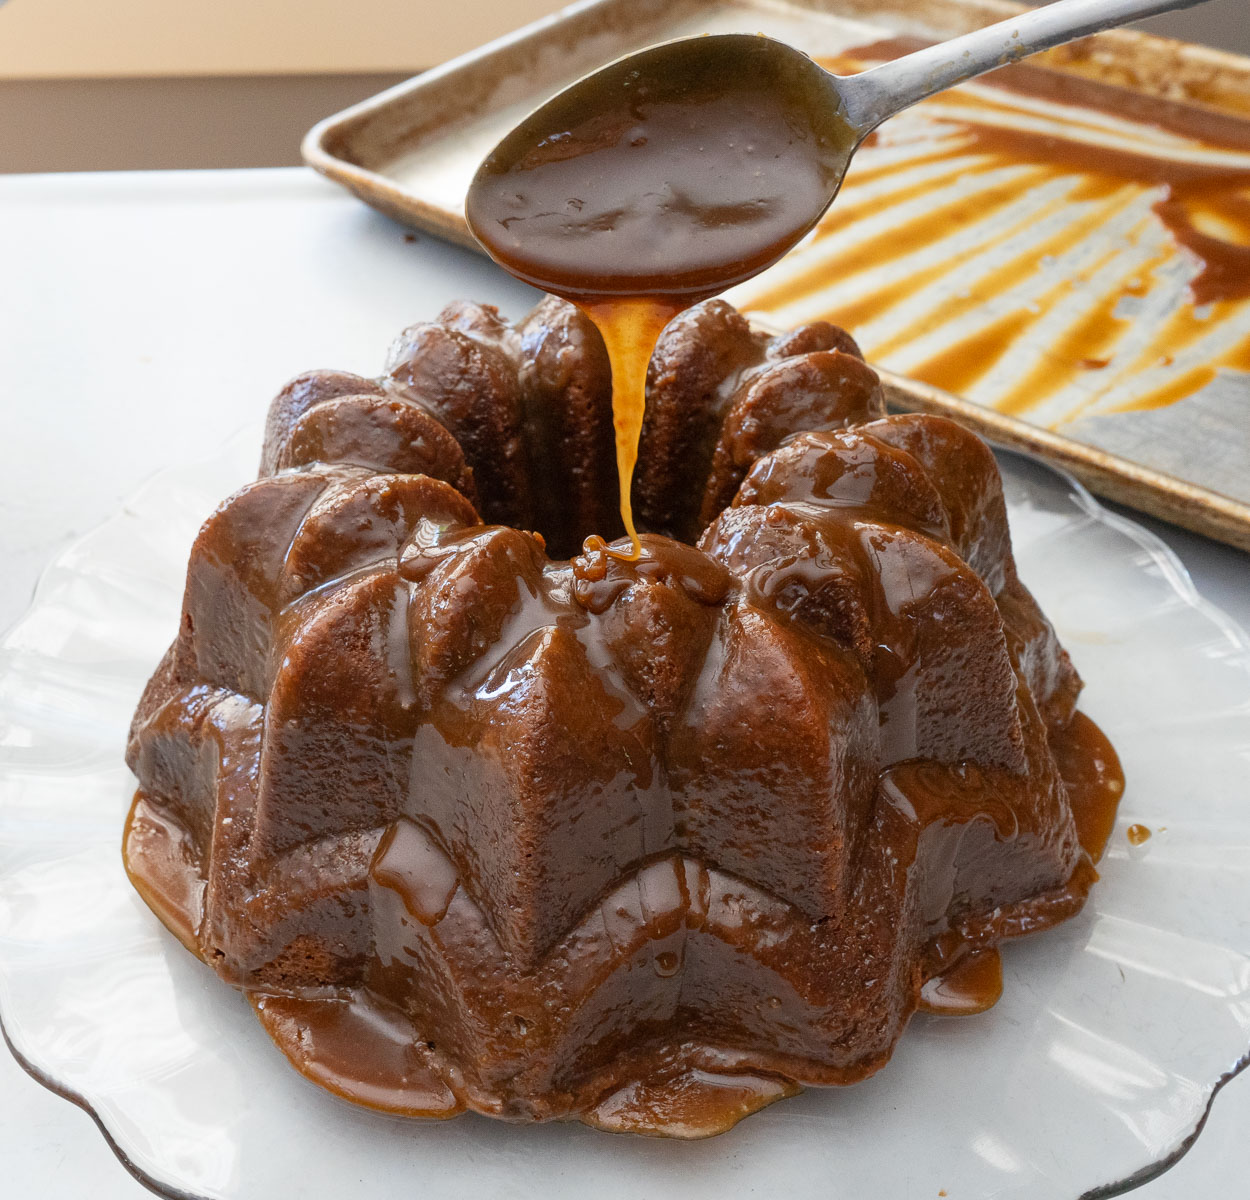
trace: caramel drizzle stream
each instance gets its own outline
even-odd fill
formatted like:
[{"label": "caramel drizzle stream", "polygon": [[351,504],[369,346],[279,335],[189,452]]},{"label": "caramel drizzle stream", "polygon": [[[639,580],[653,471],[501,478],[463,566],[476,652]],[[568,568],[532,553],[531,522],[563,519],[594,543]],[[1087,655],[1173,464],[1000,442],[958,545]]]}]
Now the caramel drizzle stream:
[{"label": "caramel drizzle stream", "polygon": [[644,297],[606,300],[578,300],[578,305],[593,321],[604,339],[611,367],[613,419],[618,478],[620,514],[632,547],[628,552],[608,548],[608,554],[625,561],[638,561],[642,552],[641,542],[635,527],[632,510],[631,486],[638,455],[644,416],[647,370],[659,335],[670,320],[687,305],[681,302]]}]

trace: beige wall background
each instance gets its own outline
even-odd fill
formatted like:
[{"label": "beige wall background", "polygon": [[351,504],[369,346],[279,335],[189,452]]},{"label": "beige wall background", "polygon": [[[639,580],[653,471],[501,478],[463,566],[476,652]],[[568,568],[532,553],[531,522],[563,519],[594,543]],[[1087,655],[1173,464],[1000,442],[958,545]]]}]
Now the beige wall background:
[{"label": "beige wall background", "polygon": [[[562,7],[562,0],[10,0],[0,6],[0,79],[41,79],[397,72],[428,67]],[[1214,0],[1199,8],[1154,19],[1146,25],[1156,32],[1250,53],[1250,0]]]},{"label": "beige wall background", "polygon": [[197,75],[390,72],[428,67],[563,7],[566,0],[10,0],[0,7],[0,79],[41,79]]}]

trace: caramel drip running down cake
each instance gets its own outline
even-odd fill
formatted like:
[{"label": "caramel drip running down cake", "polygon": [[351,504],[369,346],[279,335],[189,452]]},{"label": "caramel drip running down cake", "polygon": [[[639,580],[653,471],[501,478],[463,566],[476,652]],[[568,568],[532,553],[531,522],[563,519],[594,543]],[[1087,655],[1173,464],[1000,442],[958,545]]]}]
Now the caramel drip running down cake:
[{"label": "caramel drip running down cake", "polygon": [[514,326],[490,307],[461,303],[401,334],[380,379],[322,370],[294,378],[271,406],[259,476],[208,518],[191,549],[180,630],[138,705],[127,754],[140,783],[124,836],[127,869],[144,899],[191,951],[250,997],[265,1028],[300,1071],[341,1096],[390,1113],[447,1118],[468,1109],[511,1120],[578,1119],[601,1129],[691,1137],[712,1134],[803,1086],[853,1083],[882,1067],[914,1011],[978,1012],[999,994],[998,943],[1058,923],[1082,907],[1122,784],[1113,750],[1075,706],[1081,681],[1014,567],[999,474],[988,447],[956,423],[930,415],[886,415],[878,380],[846,333],[823,322],[766,337],[720,300],[689,307],[662,332],[647,374],[645,416],[632,495],[642,553],[622,558],[609,372],[603,341],[582,310],[550,298]]}]

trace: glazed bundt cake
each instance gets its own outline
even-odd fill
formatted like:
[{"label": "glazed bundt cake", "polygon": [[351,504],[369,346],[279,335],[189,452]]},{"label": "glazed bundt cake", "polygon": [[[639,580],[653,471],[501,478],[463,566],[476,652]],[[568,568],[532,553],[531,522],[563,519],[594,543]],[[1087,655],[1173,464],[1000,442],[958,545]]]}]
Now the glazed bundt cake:
[{"label": "glazed bundt cake", "polygon": [[152,908],[218,975],[249,992],[268,1031],[302,1071],[343,1096],[392,1112],[445,1117],[467,1109],[511,1119],[577,1118],[602,1128],[692,1136],[715,1132],[803,1084],[850,1083],[882,1066],[916,1006],[981,1008],[994,1000],[994,945],[1075,913],[1093,880],[1098,808],[1119,793],[1114,755],[1074,707],[1081,683],[1013,566],[1000,478],[988,447],[949,419],[885,413],[881,385],[847,334],[823,322],[769,338],[720,300],[701,303],[671,323],[653,356],[634,501],[644,535],[641,559],[623,562],[598,535],[618,534],[609,372],[600,336],[575,307],[548,298],[515,327],[489,307],[459,303],[401,335],[379,380],[322,370],[293,379],[271,405],[259,479],[230,498],[206,521],[191,551],[180,633],[141,698],[127,752],[139,784],[124,843],[129,873]]}]

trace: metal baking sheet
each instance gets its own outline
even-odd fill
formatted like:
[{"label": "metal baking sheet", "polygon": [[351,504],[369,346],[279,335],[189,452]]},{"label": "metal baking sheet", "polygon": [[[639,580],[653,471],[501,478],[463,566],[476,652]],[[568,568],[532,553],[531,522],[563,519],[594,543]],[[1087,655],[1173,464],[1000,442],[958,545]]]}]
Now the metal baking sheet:
[{"label": "metal baking sheet", "polygon": [[[1049,170],[966,143],[968,109],[993,108],[993,121],[1043,137],[1082,128],[1081,136],[1148,153],[1196,157],[1227,170],[1250,169],[1250,59],[1128,32],[1116,32],[1050,53],[1045,65],[1071,79],[1109,83],[1162,103],[1180,101],[1245,121],[1246,147],[1211,146],[1158,131],[1148,120],[1089,113],[1063,95],[1020,97],[979,81],[895,117],[857,156],[840,198],[815,234],[764,275],[728,295],[762,324],[778,326],[823,317],[849,326],[886,379],[892,404],[953,414],[994,440],[1057,460],[1101,494],[1250,551],[1250,297],[1195,306],[1188,288],[1202,267],[1171,235],[1153,208],[1166,193],[1158,182],[1129,180],[1091,196],[1079,165],[1048,163]],[[586,71],[631,50],[672,37],[707,32],[763,32],[851,70],[847,51],[901,36],[941,39],[1021,10],[1016,4],[993,0],[588,0],[323,121],[309,133],[303,152],[309,163],[397,220],[472,245],[461,214],[466,186],[481,156],[527,111]],[[943,223],[921,218],[948,211]]]}]

